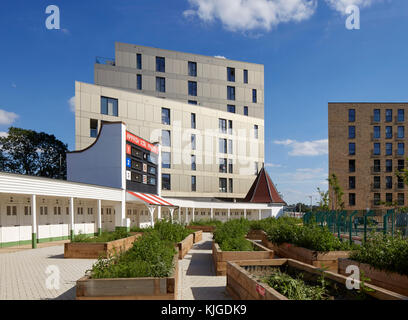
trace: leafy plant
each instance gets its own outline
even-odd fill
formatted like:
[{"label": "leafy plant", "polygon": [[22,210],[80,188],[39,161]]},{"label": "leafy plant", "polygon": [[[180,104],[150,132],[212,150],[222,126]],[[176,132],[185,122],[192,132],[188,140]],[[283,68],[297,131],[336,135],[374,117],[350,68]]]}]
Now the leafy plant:
[{"label": "leafy plant", "polygon": [[332,188],[331,197],[329,197],[331,205],[332,205],[332,209],[337,210],[344,210],[345,204],[343,200],[344,193],[339,183],[338,178],[334,173],[328,178],[329,186]]},{"label": "leafy plant", "polygon": [[191,226],[212,226],[219,227],[223,224],[222,221],[217,220],[213,219],[203,219],[201,220],[196,221],[192,221],[188,224]]},{"label": "leafy plant", "polygon": [[246,234],[250,231],[250,222],[246,219],[241,218],[228,221],[218,228],[216,230],[214,233],[214,241],[219,244],[221,250],[226,251],[252,251],[253,247],[249,241],[245,239]]},{"label": "leafy plant", "polygon": [[107,242],[116,240],[128,237],[131,235],[125,230],[120,229],[113,232],[109,232],[105,231],[100,235],[99,236],[91,237],[81,233],[81,232],[77,235],[75,235],[72,241],[73,242],[86,242],[90,243],[99,242]]}]

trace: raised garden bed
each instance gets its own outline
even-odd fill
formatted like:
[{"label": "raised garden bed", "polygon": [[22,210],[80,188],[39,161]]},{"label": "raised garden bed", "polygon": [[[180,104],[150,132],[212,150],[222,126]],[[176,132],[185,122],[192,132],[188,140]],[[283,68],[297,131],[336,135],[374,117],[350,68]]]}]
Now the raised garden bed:
[{"label": "raised garden bed", "polygon": [[134,241],[135,241],[142,236],[142,233],[137,233],[129,237],[112,241],[106,242],[73,242],[64,244],[64,258],[96,259],[100,257],[106,258],[117,252],[125,251],[132,247]]},{"label": "raised garden bed", "polygon": [[346,268],[350,265],[354,265],[360,268],[359,269],[364,272],[364,276],[370,279],[370,283],[379,287],[408,296],[408,276],[399,274],[395,272],[380,270],[374,268],[368,264],[358,262],[353,260],[347,259],[339,259],[338,270],[340,274],[348,276],[346,273]]},{"label": "raised garden bed", "polygon": [[216,227],[214,226],[208,226],[202,225],[204,226],[195,225],[192,225],[185,227],[192,230],[195,230],[205,232],[213,233],[215,231]]},{"label": "raised garden bed", "polygon": [[222,251],[217,243],[213,241],[212,253],[213,255],[213,260],[217,276],[221,276],[226,275],[228,261],[243,260],[274,259],[274,252],[271,250],[259,244],[254,241],[249,240],[252,244],[255,251]]},{"label": "raised garden bed", "polygon": [[265,238],[263,242],[264,246],[270,249],[274,250],[275,254],[282,258],[287,258],[297,260],[328,271],[337,272],[338,270],[338,258],[348,258],[350,254],[350,251],[335,251],[321,252],[300,247],[287,243],[279,244],[275,244],[271,242]]},{"label": "raised garden bed", "polygon": [[185,239],[178,243],[177,242],[177,246],[179,251],[179,259],[183,259],[184,257],[192,247],[194,243],[194,234],[189,234]]},{"label": "raised garden bed", "polygon": [[94,279],[92,279],[88,276],[83,277],[77,281],[76,292],[76,299],[79,300],[177,300],[178,284],[178,252],[174,257],[174,269],[171,277],[161,278],[150,277],[130,278]]},{"label": "raised garden bed", "polygon": [[354,290],[348,290],[345,285],[348,277],[331,272],[323,271],[313,266],[290,259],[269,259],[265,260],[257,260],[235,261],[228,262],[227,267],[227,286],[226,291],[233,299],[242,300],[289,300],[288,297],[279,292],[275,289],[268,285],[268,277],[278,270],[295,279],[295,274],[301,274],[304,281],[310,286],[315,286],[318,291],[322,287],[321,283],[322,275],[324,280],[324,294],[319,297],[325,300],[357,300],[362,299],[373,300],[408,300],[408,297],[368,284],[364,284],[366,290],[359,293]]},{"label": "raised garden bed", "polygon": [[200,230],[193,233],[194,238],[193,242],[196,243],[202,241],[202,236],[203,238],[202,233],[204,232]]},{"label": "raised garden bed", "polygon": [[246,236],[247,239],[254,240],[258,240],[264,242],[267,240],[267,235],[265,232],[265,231],[257,229],[258,230],[250,230]]}]

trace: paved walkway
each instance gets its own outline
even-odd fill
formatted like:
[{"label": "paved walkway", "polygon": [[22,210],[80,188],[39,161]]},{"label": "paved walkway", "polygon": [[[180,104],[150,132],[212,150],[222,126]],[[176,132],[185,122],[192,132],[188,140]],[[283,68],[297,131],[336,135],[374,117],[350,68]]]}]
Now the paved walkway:
[{"label": "paved walkway", "polygon": [[[29,245],[25,245],[17,246],[10,247],[0,248],[0,254],[5,253],[9,253],[18,252],[26,250],[30,250],[32,249],[32,245],[30,243]],[[67,243],[71,241],[69,240],[60,240],[62,241],[58,241],[39,243],[37,244],[37,248],[44,248],[53,246],[62,245],[65,243]]]},{"label": "paved walkway", "polygon": [[[64,251],[64,246],[55,246],[22,251],[18,252],[0,254],[0,300],[18,300],[25,299],[30,300],[37,299],[59,299],[66,300],[75,299],[75,289],[76,281],[84,275],[86,270],[90,268],[95,260],[91,259],[64,259],[63,255]],[[57,278],[59,271],[59,289],[58,282],[52,281],[53,277]],[[47,289],[47,277],[49,285]],[[47,274],[47,268],[49,273]]]},{"label": "paved walkway", "polygon": [[203,240],[193,246],[193,247],[180,263],[180,271],[181,275],[179,284],[181,289],[179,295],[179,299],[184,300],[230,300],[231,298],[225,293],[226,281],[226,276],[216,276],[212,258],[212,233],[203,233]]}]

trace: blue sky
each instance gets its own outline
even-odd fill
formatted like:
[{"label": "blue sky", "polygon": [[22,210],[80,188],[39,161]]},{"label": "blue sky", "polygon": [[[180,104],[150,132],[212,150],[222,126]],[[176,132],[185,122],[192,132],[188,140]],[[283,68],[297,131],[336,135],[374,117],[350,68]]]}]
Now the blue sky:
[{"label": "blue sky", "polygon": [[[265,64],[265,120],[266,124],[265,145],[267,169],[288,204],[298,201],[309,203],[308,195],[315,194],[316,187],[328,188],[325,182],[328,169],[327,142],[327,103],[334,101],[408,101],[407,81],[408,73],[407,53],[408,1],[400,0],[253,0],[246,2],[234,0],[179,0],[175,1],[127,0],[108,1],[102,0],[65,1],[29,0],[2,0],[0,15],[0,33],[2,48],[0,55],[0,132],[5,132],[10,125],[51,133],[74,149],[74,115],[70,110],[68,101],[74,94],[74,80],[93,83],[93,65],[96,56],[114,57],[114,42],[117,41],[214,56],[219,55],[232,59]],[[343,3],[358,5],[361,10],[361,30],[346,30]],[[45,8],[50,4],[58,5],[61,15],[61,30],[47,30]]]}]

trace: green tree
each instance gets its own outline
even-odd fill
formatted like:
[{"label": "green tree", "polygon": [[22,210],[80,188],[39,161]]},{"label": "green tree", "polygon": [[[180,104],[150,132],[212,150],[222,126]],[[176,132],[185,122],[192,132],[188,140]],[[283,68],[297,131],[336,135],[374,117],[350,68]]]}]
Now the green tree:
[{"label": "green tree", "polygon": [[8,136],[4,137],[0,137],[0,144],[1,148],[0,157],[0,170],[7,172],[45,177],[66,179],[66,159],[67,145],[54,137],[56,136],[47,134],[43,132],[39,133],[35,131],[12,127],[9,127]]},{"label": "green tree", "polygon": [[317,190],[319,194],[320,198],[319,203],[319,205],[318,209],[322,211],[328,211],[329,209],[329,191],[322,191],[318,186]]},{"label": "green tree", "polygon": [[329,194],[329,201],[333,210],[344,210],[345,204],[343,200],[344,193],[339,183],[337,176],[333,173],[328,179],[329,185],[331,188],[331,194]]}]

